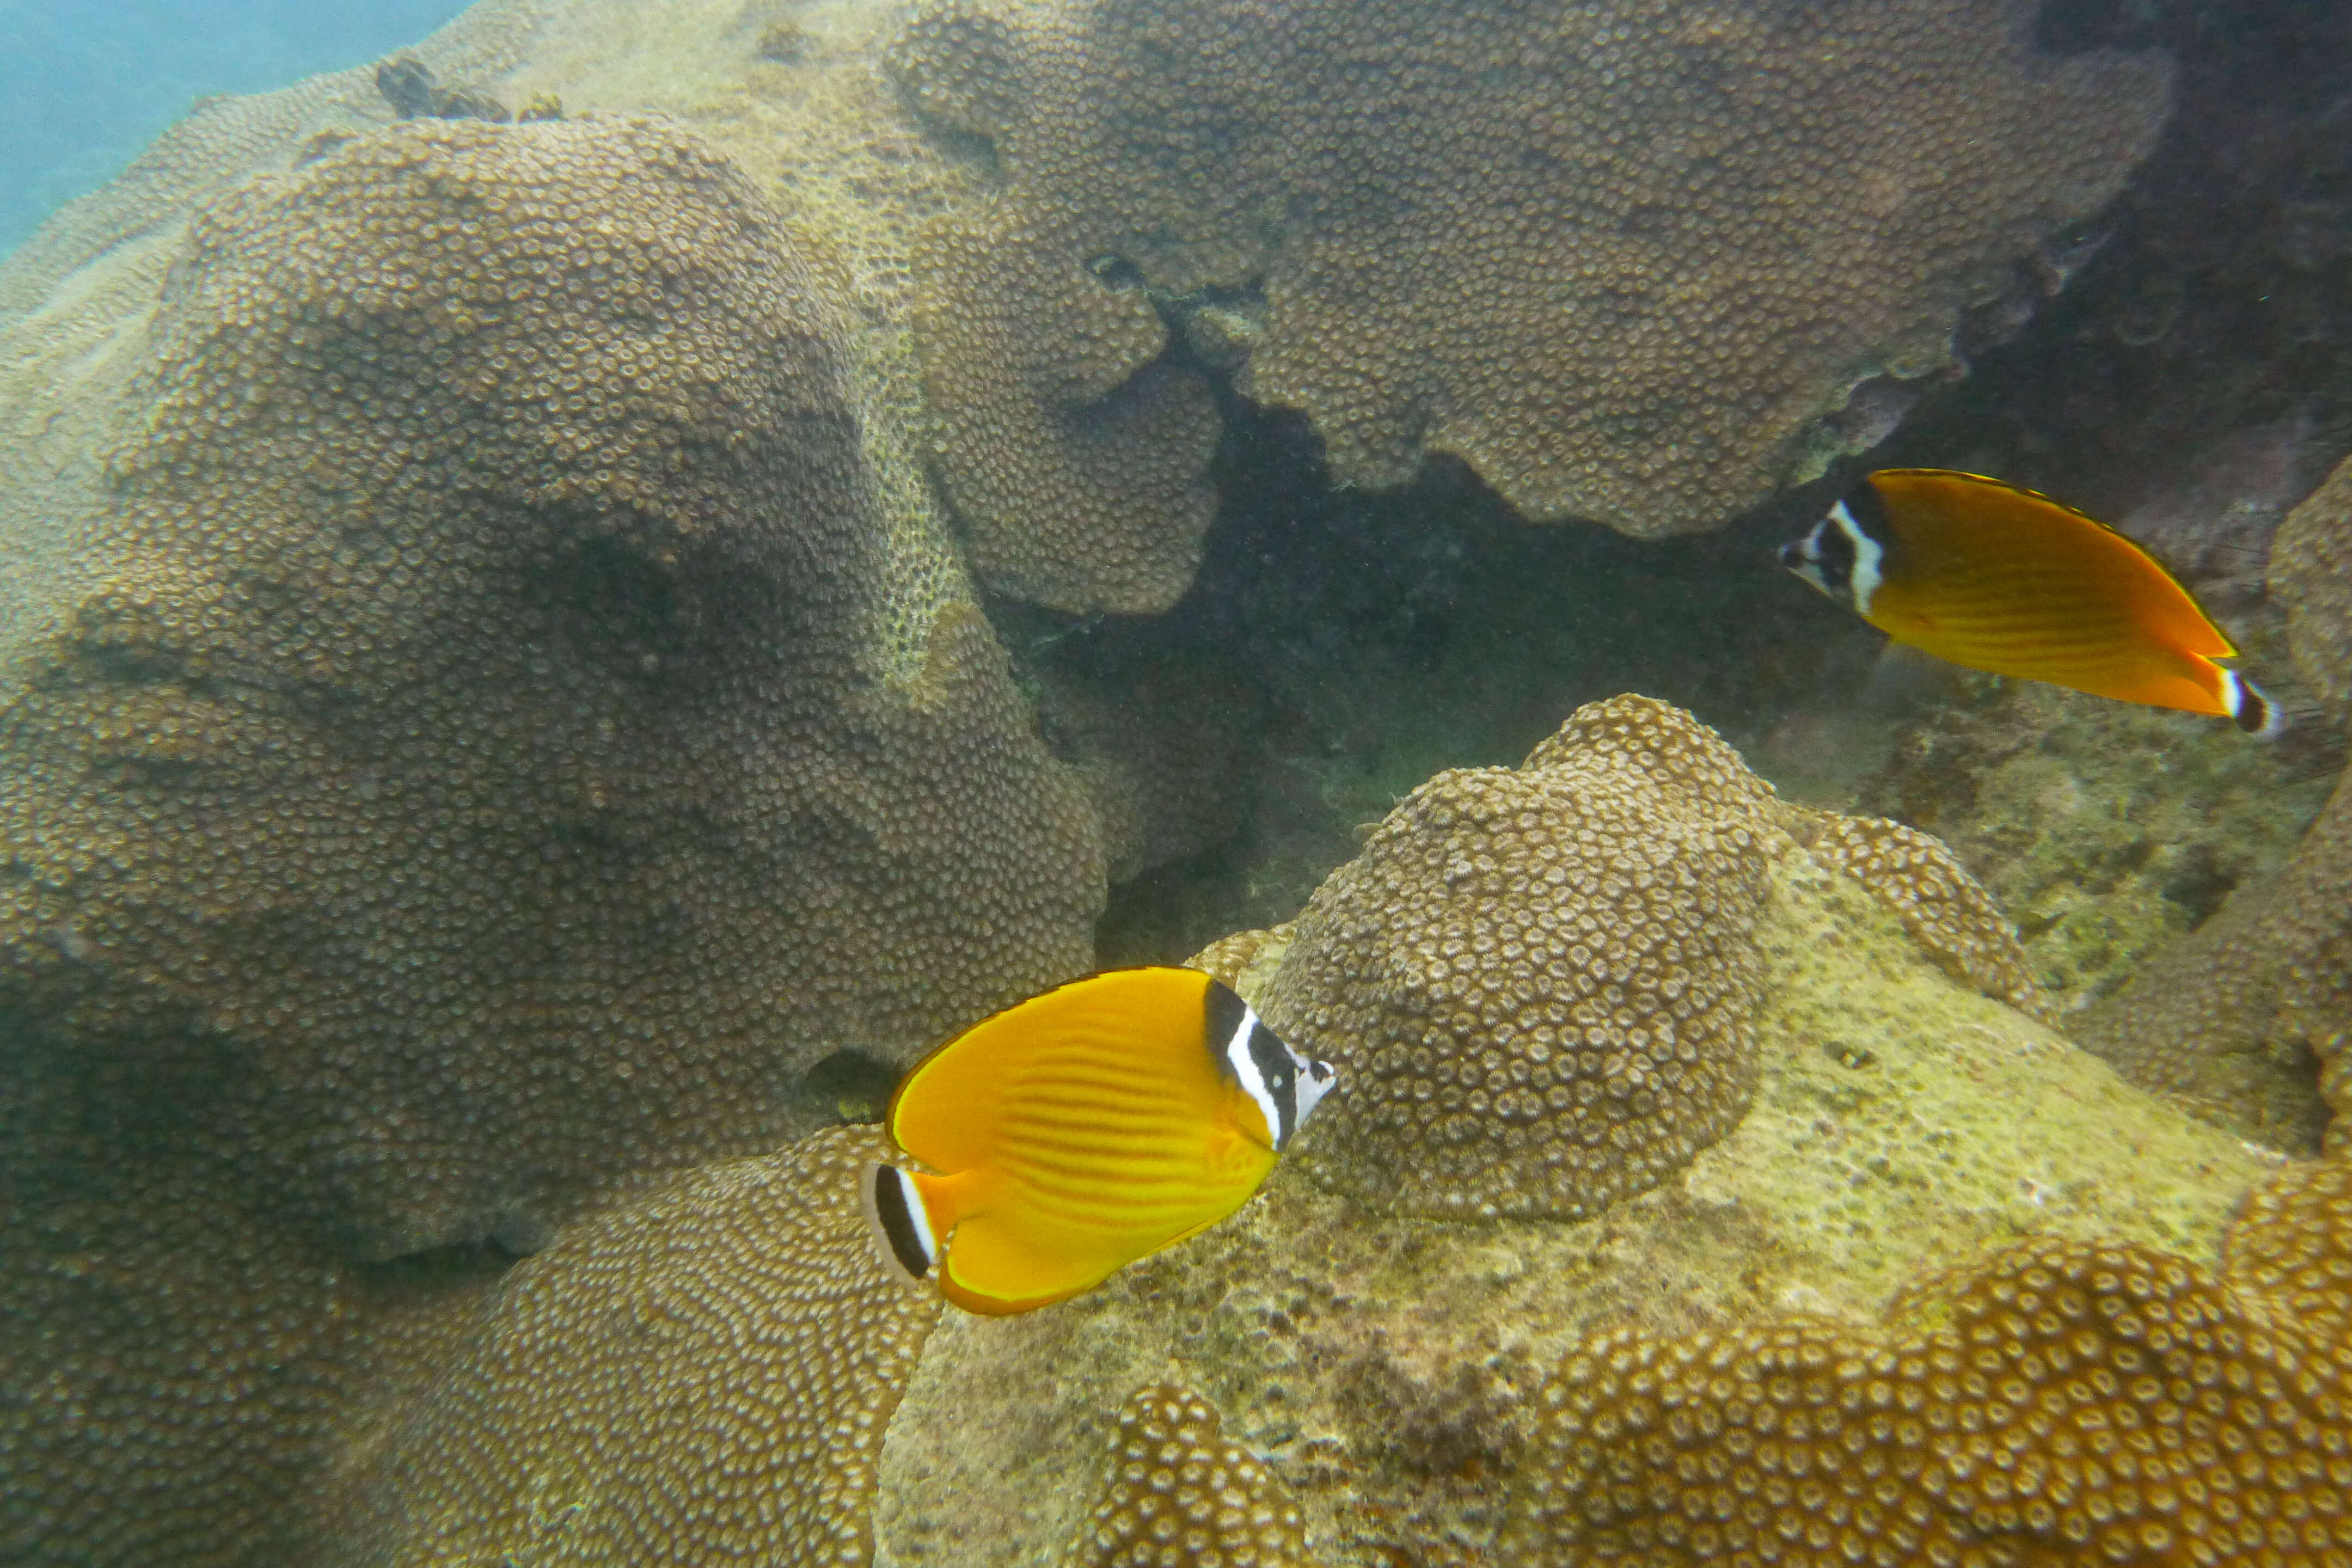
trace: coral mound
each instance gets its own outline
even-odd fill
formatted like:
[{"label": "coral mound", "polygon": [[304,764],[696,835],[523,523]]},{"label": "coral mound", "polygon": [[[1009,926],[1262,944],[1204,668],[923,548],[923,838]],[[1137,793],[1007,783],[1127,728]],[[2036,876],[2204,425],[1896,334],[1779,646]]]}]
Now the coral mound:
[{"label": "coral mound", "polygon": [[1794,1565],[1945,1563],[2337,1564],[2352,1556],[2352,1344],[2345,1343],[2339,1306],[2305,1316],[2269,1258],[2280,1250],[2328,1275],[2352,1261],[2352,1218],[2340,1168],[2283,1176],[2234,1228],[2221,1274],[2146,1247],[2048,1240],[2024,1244],[1907,1294],[1882,1331],[1802,1321],[1662,1341],[1636,1331],[1609,1335],[1570,1354],[1542,1389],[1536,1440],[1506,1541],[1513,1561],[1555,1565],[1775,1561]]},{"label": "coral mound", "polygon": [[1889,385],[1847,404],[1862,384],[1947,372],[1962,310],[2002,294],[2036,242],[2097,211],[2149,148],[2168,107],[2168,69],[2153,55],[2042,55],[2032,43],[2034,0],[1861,0],[1804,7],[1619,0],[1597,6],[1369,5],[946,0],[918,14],[889,61],[909,101],[958,138],[987,138],[1002,186],[986,204],[944,217],[923,242],[917,333],[947,485],[972,527],[982,571],[1004,589],[1071,608],[1155,609],[1180,592],[1207,513],[1199,478],[1216,426],[1198,374],[1167,353],[1167,317],[1181,325],[1194,359],[1230,368],[1248,396],[1306,412],[1343,485],[1398,485],[1432,452],[1454,453],[1530,518],[1590,517],[1642,537],[1706,527],[1885,429]]},{"label": "coral mound", "polygon": [[62,1050],[157,1058],[201,1043],[241,1064],[259,1132],[240,1139],[350,1251],[379,1257],[500,1231],[541,1229],[604,1175],[674,1167],[772,1141],[793,1073],[841,1048],[902,1058],[1011,998],[1087,966],[1104,879],[1098,834],[1080,783],[1046,755],[986,623],[967,605],[894,602],[886,525],[845,376],[831,276],[797,252],[751,184],[690,134],[640,121],[414,122],[351,141],[201,216],[167,293],[108,487],[37,597],[44,614],[0,684],[0,1001]]},{"label": "coral mound", "polygon": [[509,1273],[448,1372],[417,1396],[361,1475],[328,1562],[350,1564],[529,1561],[646,1565],[751,1559],[797,1568],[847,1568],[871,1560],[869,1513],[881,1435],[940,1306],[935,1291],[907,1286],[881,1268],[856,1202],[858,1167],[887,1153],[887,1141],[867,1129],[840,1129],[814,1135],[783,1154],[706,1168],[583,1225]]},{"label": "coral mound", "polygon": [[2322,1109],[2306,1102],[2315,1062],[2325,1115],[2340,1119],[2352,1106],[2352,776],[2341,781],[2286,866],[2269,880],[2239,889],[2210,921],[2160,952],[2115,1000],[2086,1014],[2075,1030],[2083,1043],[2140,1084],[2171,1094],[2217,1121],[2288,1148],[2315,1142]]},{"label": "coral mound", "polygon": [[1120,1410],[1113,1468],[1079,1542],[1066,1560],[1067,1568],[1307,1568],[1300,1514],[1267,1467],[1238,1445],[1221,1440],[1218,1412],[1199,1395],[1171,1384],[1139,1389]]},{"label": "coral mound", "polygon": [[1431,1215],[1582,1215],[1658,1184],[1738,1121],[1754,1086],[1755,928],[1769,867],[1768,829],[1753,806],[1765,792],[1717,738],[1675,709],[1623,697],[1582,710],[1520,768],[1449,771],[1418,788],[1311,900],[1264,1005],[1268,1024],[1299,1047],[1341,1065],[1348,1089],[1315,1121],[1316,1169],[1368,1202]]},{"label": "coral mound", "polygon": [[1853,820],[1785,805],[1714,731],[1668,704],[1630,695],[1582,707],[1518,767],[1444,773],[1414,792],[1309,901],[1265,1002],[1276,1030],[1349,1069],[1348,1089],[1318,1116],[1299,1153],[1328,1180],[1376,1206],[1435,1216],[1586,1215],[1659,1184],[1738,1121],[1754,1086],[1755,929],[1771,861],[1809,843],[1822,862],[1860,880],[1967,984],[2032,1012],[2042,1006],[2012,934],[1985,893],[1936,841],[1890,823]]}]

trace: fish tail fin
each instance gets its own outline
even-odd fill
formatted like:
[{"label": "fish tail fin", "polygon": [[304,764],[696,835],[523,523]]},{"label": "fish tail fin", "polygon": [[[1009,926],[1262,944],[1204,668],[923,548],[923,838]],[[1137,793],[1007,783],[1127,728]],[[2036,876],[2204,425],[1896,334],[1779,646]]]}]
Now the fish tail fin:
[{"label": "fish tail fin", "polygon": [[892,1271],[909,1283],[921,1283],[938,1263],[955,1222],[950,1196],[935,1182],[889,1164],[876,1163],[861,1171],[859,1184],[860,1206],[881,1258]]},{"label": "fish tail fin", "polygon": [[2288,728],[2285,714],[2272,699],[2252,682],[2233,670],[2221,670],[2221,698],[2229,717],[2242,731],[2256,740],[2267,742],[2277,739]]}]

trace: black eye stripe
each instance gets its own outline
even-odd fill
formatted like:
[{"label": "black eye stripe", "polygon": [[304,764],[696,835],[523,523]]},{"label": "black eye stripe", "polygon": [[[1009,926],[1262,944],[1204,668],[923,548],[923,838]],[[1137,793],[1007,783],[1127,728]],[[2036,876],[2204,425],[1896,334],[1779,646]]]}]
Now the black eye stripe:
[{"label": "black eye stripe", "polygon": [[1249,1054],[1278,1111],[1279,1125],[1272,1130],[1276,1150],[1286,1147],[1296,1123],[1295,1068],[1288,1049],[1261,1021],[1253,1024],[1248,1041]]},{"label": "black eye stripe", "polygon": [[1856,556],[1853,540],[1833,521],[1822,525],[1817,536],[1817,546],[1822,575],[1833,585],[1843,585],[1850,582]]}]

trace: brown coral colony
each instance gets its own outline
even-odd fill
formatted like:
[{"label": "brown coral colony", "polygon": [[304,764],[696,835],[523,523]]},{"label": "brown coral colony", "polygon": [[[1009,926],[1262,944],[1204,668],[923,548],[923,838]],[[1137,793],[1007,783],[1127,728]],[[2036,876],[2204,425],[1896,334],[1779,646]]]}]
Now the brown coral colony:
[{"label": "brown coral colony", "polygon": [[971,530],[979,571],[1003,592],[1068,608],[1159,609],[1175,598],[1197,559],[1215,418],[1192,361],[1167,353],[1166,316],[1249,397],[1306,414],[1342,484],[1401,485],[1433,450],[1456,454],[1525,516],[1591,518],[1643,538],[1710,526],[1846,448],[1843,410],[1860,383],[1896,387],[1946,371],[1962,310],[2001,296],[2034,240],[2098,209],[2152,142],[2168,104],[2168,68],[2152,54],[2043,57],[2029,43],[2037,0],[1851,0],[1822,6],[1699,9],[1671,0],[1560,8],[1503,4],[1257,5],[1240,0],[1129,0],[1025,7],[941,0],[917,13],[888,60],[909,104],[948,132],[988,140],[1000,177],[989,201],[936,223],[918,257],[923,305],[914,323],[946,486]]},{"label": "brown coral colony", "polygon": [[1524,1468],[1512,1548],[1558,1566],[1776,1560],[1796,1568],[1939,1563],[2336,1565],[2352,1558],[2352,1348],[2343,1342],[2340,1303],[2296,1287],[2340,1279],[2352,1264],[2352,1214],[2341,1162],[2275,1181],[2233,1229],[2222,1274],[2147,1248],[2047,1240],[2025,1244],[1910,1291],[1883,1331],[1812,1321],[1733,1331],[1664,1343],[1628,1331],[1572,1352],[1541,1392],[1537,1461]]}]

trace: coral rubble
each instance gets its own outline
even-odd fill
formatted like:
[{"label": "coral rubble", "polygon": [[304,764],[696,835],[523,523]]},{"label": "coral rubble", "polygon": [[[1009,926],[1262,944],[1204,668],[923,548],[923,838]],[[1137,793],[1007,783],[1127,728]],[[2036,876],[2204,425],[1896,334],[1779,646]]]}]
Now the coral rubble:
[{"label": "coral rubble", "polygon": [[[1455,453],[1530,518],[1591,517],[1643,536],[1708,526],[1887,426],[1848,399],[1947,370],[1961,311],[2009,291],[2034,243],[2097,211],[2152,143],[2168,105],[2168,67],[2153,54],[2038,52],[2025,0],[1707,10],[1636,0],[1590,9],[1315,4],[1274,11],[1224,1],[993,8],[981,0],[947,0],[917,15],[889,60],[911,103],[951,134],[986,143],[1000,182],[988,203],[940,220],[922,246],[918,335],[947,485],[971,526],[979,570],[1005,591],[1070,608],[1160,609],[1183,589],[1209,513],[1200,479],[1216,423],[1196,363],[1227,365],[1242,393],[1309,416],[1344,485],[1397,485],[1430,450]],[[1192,340],[1188,356],[1170,353],[1170,319]]]}]

